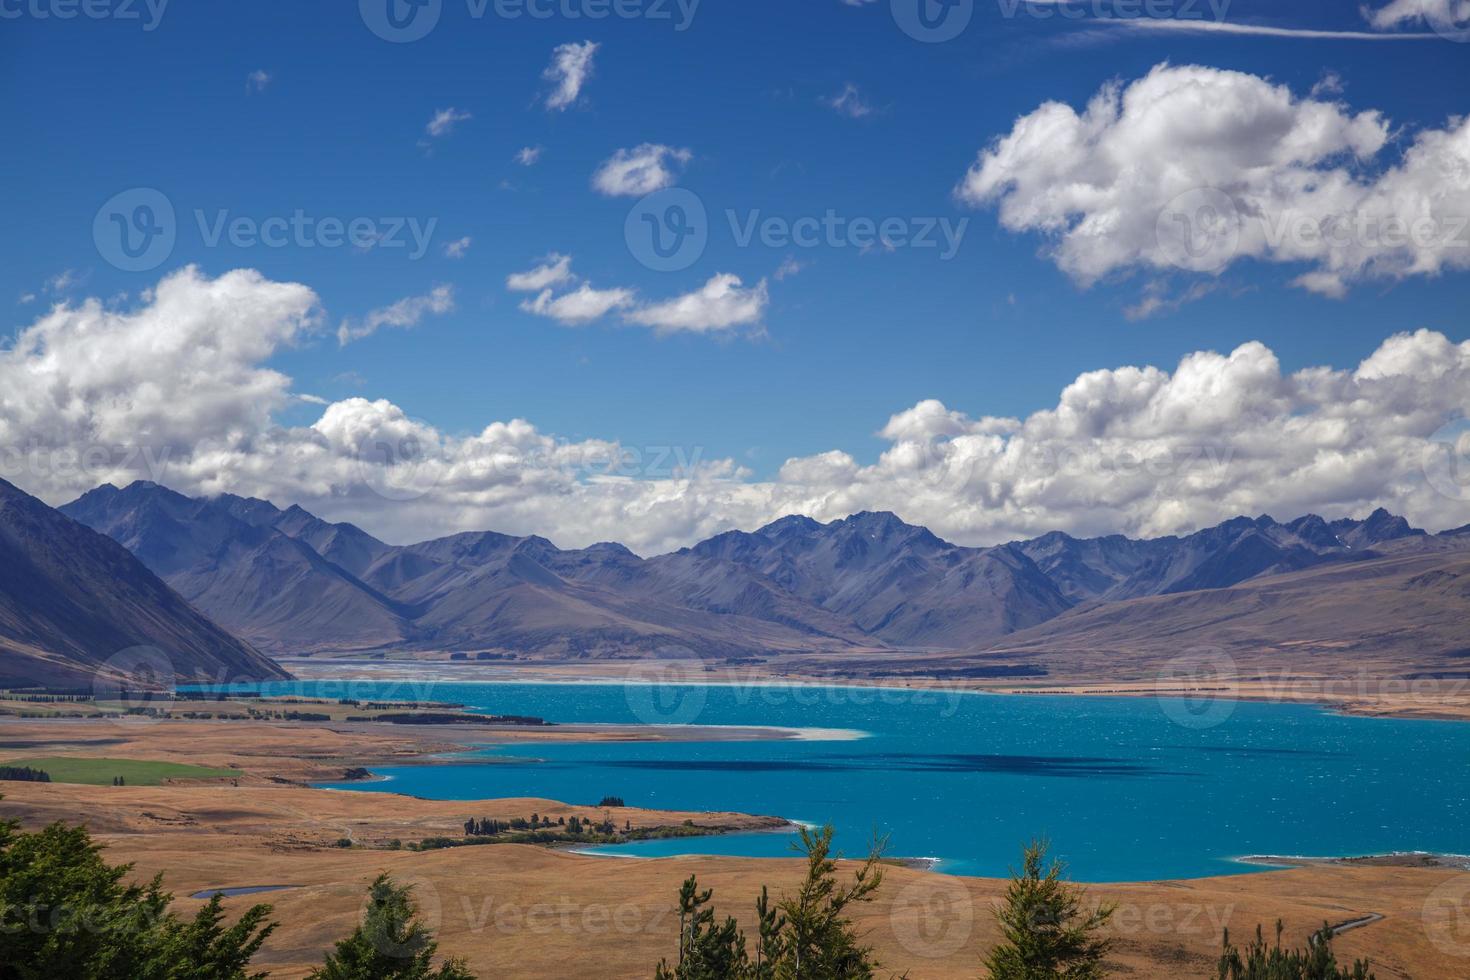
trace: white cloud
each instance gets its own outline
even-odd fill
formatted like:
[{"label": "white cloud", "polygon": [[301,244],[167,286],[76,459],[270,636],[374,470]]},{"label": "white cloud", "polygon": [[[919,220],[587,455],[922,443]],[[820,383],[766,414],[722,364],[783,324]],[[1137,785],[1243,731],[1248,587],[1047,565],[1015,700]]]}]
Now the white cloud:
[{"label": "white cloud", "polygon": [[1376,33],[1368,31],[1330,30],[1276,26],[1194,18],[1181,18],[1134,16],[1128,17],[1093,19],[1109,28],[1152,33],[1217,34],[1311,40],[1365,41],[1380,42],[1436,40],[1438,35],[1431,33]]},{"label": "white cloud", "polygon": [[[1430,331],[1394,335],[1356,367],[1312,366],[1287,374],[1271,349],[1250,342],[1228,353],[1194,352],[1169,369],[1139,364],[1085,373],[1065,387],[1053,405],[1023,418],[991,418],[928,400],[876,423],[887,448],[870,463],[839,447],[787,461],[772,479],[756,480],[732,459],[705,459],[677,476],[658,463],[668,453],[603,439],[564,441],[523,419],[492,421],[471,433],[446,433],[389,401],[354,397],[331,403],[307,428],[285,425],[281,413],[304,410],[288,376],[265,365],[320,324],[317,296],[309,289],[240,270],[209,280],[191,267],[166,277],[132,310],[109,309],[97,300],[56,306],[0,351],[0,475],[57,505],[100,483],[150,478],[195,495],[228,491],[299,504],[331,520],[351,520],[396,543],[470,529],[545,534],[564,547],[618,539],[646,554],[669,550],[733,527],[752,528],[785,514],[806,513],[827,521],[863,509],[888,509],[962,544],[987,544],[1058,529],[1079,533],[1175,534],[1241,514],[1360,516],[1380,503],[1431,529],[1470,523],[1470,486],[1437,492],[1424,475],[1423,460],[1447,420],[1470,411],[1470,346]],[[413,449],[408,465],[389,466],[380,456],[383,445]],[[699,445],[681,447],[685,458],[700,460]]]},{"label": "white cloud", "polygon": [[473,242],[472,237],[466,236],[452,242],[446,243],[443,250],[446,257],[454,259],[459,259],[464,257],[467,253]]},{"label": "white cloud", "polygon": [[580,287],[573,291],[554,297],[551,289],[544,290],[535,298],[524,301],[521,305],[521,310],[553,319],[565,325],[582,325],[599,320],[615,310],[627,308],[634,302],[634,291],[620,288],[599,290],[584,282]]},{"label": "white cloud", "polygon": [[537,292],[556,286],[575,281],[576,277],[571,270],[572,256],[552,252],[545,257],[538,266],[526,272],[510,274],[507,278],[507,288],[512,291],[523,292]]},{"label": "white cloud", "polygon": [[432,138],[439,138],[450,134],[458,124],[473,118],[471,113],[458,110],[453,107],[436,110],[425,128],[425,133]]},{"label": "white cloud", "polygon": [[1373,26],[1381,30],[1397,28],[1407,23],[1428,25],[1435,28],[1463,31],[1470,25],[1470,0],[1392,0],[1387,5],[1376,10],[1365,9],[1365,13]]},{"label": "white cloud", "polygon": [[634,309],[623,315],[630,322],[654,328],[658,333],[690,332],[703,333],[727,330],[734,327],[759,324],[770,298],[765,279],[749,289],[743,288],[741,278],[730,274],[717,274],[697,291],[663,302]]},{"label": "white cloud", "polygon": [[832,97],[823,99],[823,104],[827,105],[840,114],[855,119],[860,119],[872,115],[874,111],[872,107],[863,97],[857,85],[853,83],[847,83],[840,93]]},{"label": "white cloud", "polygon": [[47,280],[45,286],[46,290],[53,294],[59,294],[69,292],[80,286],[89,278],[88,274],[79,272],[73,269],[66,269]]},{"label": "white cloud", "polygon": [[956,190],[961,201],[998,207],[1001,224],[1012,231],[1039,231],[1048,237],[1052,259],[1082,285],[1139,269],[1217,272],[1246,257],[1305,267],[1296,284],[1324,294],[1340,295],[1356,281],[1395,280],[1470,266],[1470,121],[1417,132],[1396,163],[1385,159],[1392,132],[1389,122],[1377,111],[1354,112],[1339,102],[1297,97],[1287,88],[1253,75],[1205,67],[1160,65],[1138,82],[1105,86],[1081,113],[1066,104],[1050,102],[1018,120],[1012,130],[985,149]]},{"label": "white cloud", "polygon": [[538,163],[544,151],[544,147],[538,145],[524,147],[518,151],[515,158],[516,162],[523,166],[530,167]]},{"label": "white cloud", "polygon": [[543,78],[552,84],[551,90],[546,97],[545,104],[548,109],[564,110],[577,102],[584,86],[593,73],[594,59],[600,45],[590,41],[564,44],[554,49],[551,62],[543,73]]},{"label": "white cloud", "polygon": [[359,321],[344,320],[338,328],[337,336],[340,346],[371,336],[383,327],[406,329],[418,326],[427,315],[440,315],[450,312],[454,309],[453,287],[448,285],[437,285],[427,294],[401,299],[389,306],[373,310]]},{"label": "white cloud", "polygon": [[606,196],[642,196],[672,185],[676,179],[675,170],[680,169],[693,157],[690,151],[658,144],[643,144],[633,149],[620,149],[598,169],[593,178],[593,187]]},{"label": "white cloud", "polygon": [[263,93],[273,80],[273,76],[265,70],[258,69],[248,74],[246,81],[246,93]]}]

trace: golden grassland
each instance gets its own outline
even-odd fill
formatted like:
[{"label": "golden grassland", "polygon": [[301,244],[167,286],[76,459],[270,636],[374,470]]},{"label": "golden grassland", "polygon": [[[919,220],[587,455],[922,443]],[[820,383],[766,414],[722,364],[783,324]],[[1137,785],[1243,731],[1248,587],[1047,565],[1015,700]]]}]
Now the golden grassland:
[{"label": "golden grassland", "polygon": [[[422,852],[383,849],[389,841],[458,834],[465,817],[568,816],[601,818],[606,811],[541,800],[433,802],[389,794],[358,794],[306,788],[305,781],[340,777],[346,768],[419,759],[457,747],[442,734],[367,725],[347,732],[310,724],[167,721],[144,723],[0,720],[0,761],[43,755],[142,759],[231,769],[239,776],[143,788],[7,782],[0,812],[33,827],[55,820],[86,820],[115,862],[135,862],[139,878],[160,872],[186,911],[200,904],[188,895],[220,887],[293,886],[285,891],[227,900],[236,912],[259,900],[273,904],[280,927],[257,961],[271,976],[302,977],[356,923],[367,883],[383,870],[412,885],[446,953],[463,957],[482,978],[648,978],[656,962],[675,948],[674,900],[680,880],[695,872],[715,893],[717,908],[753,928],[752,906],[763,883],[777,895],[797,884],[801,862],[702,857],[638,860],[595,857],[541,847],[501,844]],[[1462,872],[1399,862],[1380,865],[1315,864],[1282,871],[1187,881],[1092,886],[1088,900],[1116,902],[1114,959],[1119,976],[1158,978],[1211,977],[1223,925],[1242,938],[1258,924],[1286,920],[1288,941],[1300,944],[1326,920],[1335,924],[1378,913],[1384,919],[1343,934],[1335,945],[1342,957],[1372,956],[1378,977],[1460,980],[1470,974],[1470,940],[1443,901],[1470,893],[1470,879]],[[860,912],[859,922],[886,965],[915,979],[978,977],[980,956],[998,938],[990,910],[1005,888],[1004,881],[956,878],[892,866],[877,901]],[[615,819],[639,827],[679,825],[686,819],[719,831],[779,825],[771,818],[617,809]],[[358,844],[348,850],[335,845],[344,837]],[[839,841],[852,853],[865,842]]]}]

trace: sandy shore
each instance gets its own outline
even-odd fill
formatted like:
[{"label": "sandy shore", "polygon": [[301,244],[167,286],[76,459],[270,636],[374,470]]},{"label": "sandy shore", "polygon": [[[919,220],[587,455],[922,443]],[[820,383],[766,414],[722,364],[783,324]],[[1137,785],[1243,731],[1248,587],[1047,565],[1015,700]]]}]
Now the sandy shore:
[{"label": "sandy shore", "polygon": [[[674,947],[678,927],[672,909],[680,880],[692,872],[715,891],[717,906],[752,928],[751,906],[763,883],[777,893],[794,886],[802,870],[798,861],[705,857],[617,860],[556,849],[508,844],[423,852],[385,849],[392,842],[455,834],[467,815],[504,819],[526,815],[602,817],[602,811],[545,800],[426,801],[386,793],[358,794],[309,789],[304,782],[341,776],[347,768],[416,761],[463,746],[439,732],[378,725],[341,731],[304,724],[173,722],[150,724],[2,721],[0,757],[89,754],[239,768],[237,779],[155,788],[6,783],[0,812],[33,826],[84,815],[114,861],[136,862],[139,877],[161,871],[170,890],[183,897],[222,888],[281,887],[285,890],[228,900],[231,910],[269,901],[281,925],[257,963],[276,977],[303,977],[333,940],[353,928],[367,881],[384,869],[413,885],[447,952],[466,957],[482,978],[645,978]],[[1405,860],[1302,861],[1290,870],[1197,880],[1093,886],[1089,899],[1117,902],[1115,960],[1122,975],[1149,978],[1210,977],[1223,927],[1240,936],[1283,918],[1291,941],[1299,943],[1324,923],[1357,924],[1337,940],[1342,956],[1372,955],[1378,977],[1460,980],[1470,971],[1470,942],[1454,930],[1470,886],[1462,869]],[[886,963],[916,979],[975,977],[980,956],[998,937],[990,912],[1006,883],[933,874],[900,862],[890,868],[878,901],[860,912],[860,923]],[[784,823],[777,817],[618,809],[616,818],[640,828],[691,822],[715,832],[769,829]]]}]

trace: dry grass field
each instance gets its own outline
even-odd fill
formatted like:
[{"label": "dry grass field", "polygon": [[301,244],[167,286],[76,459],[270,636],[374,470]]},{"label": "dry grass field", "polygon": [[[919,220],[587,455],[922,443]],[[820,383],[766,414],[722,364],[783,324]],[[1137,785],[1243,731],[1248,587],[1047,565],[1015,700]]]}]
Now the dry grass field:
[{"label": "dry grass field", "polygon": [[[0,811],[33,827],[55,820],[87,820],[113,861],[136,862],[139,877],[160,873],[186,910],[199,904],[186,896],[219,888],[291,886],[281,891],[228,900],[234,910],[262,900],[273,905],[280,927],[257,962],[273,976],[302,977],[332,942],[355,926],[367,883],[383,870],[412,885],[446,952],[464,958],[482,978],[648,978],[659,958],[673,951],[678,925],[672,909],[680,880],[693,872],[715,892],[717,907],[752,927],[752,905],[763,883],[778,895],[798,882],[800,862],[698,857],[628,861],[512,844],[419,852],[382,849],[389,840],[415,841],[456,831],[465,816],[600,816],[602,811],[537,800],[436,803],[387,794],[357,794],[308,789],[300,781],[338,774],[343,767],[419,757],[446,744],[389,730],[340,732],[300,725],[171,722],[158,724],[7,722],[0,724],[0,758],[99,754],[236,769],[239,778],[153,787],[9,783]],[[1288,940],[1299,944],[1325,920],[1336,924],[1376,913],[1384,918],[1340,936],[1336,946],[1344,956],[1372,956],[1378,977],[1460,980],[1470,975],[1470,938],[1444,898],[1463,903],[1470,890],[1470,874],[1433,867],[1314,865],[1283,871],[1188,881],[1093,886],[1090,897],[1119,904],[1114,926],[1117,975],[1144,978],[1211,978],[1222,925],[1242,938],[1258,924],[1286,920]],[[956,878],[892,866],[877,901],[860,913],[861,924],[886,965],[915,979],[978,977],[980,956],[997,938],[990,911],[1005,882]],[[616,818],[640,826],[673,825],[688,819],[716,829],[750,829],[772,821],[738,815],[666,813],[619,809]],[[345,836],[358,844],[349,850],[334,845]]]}]

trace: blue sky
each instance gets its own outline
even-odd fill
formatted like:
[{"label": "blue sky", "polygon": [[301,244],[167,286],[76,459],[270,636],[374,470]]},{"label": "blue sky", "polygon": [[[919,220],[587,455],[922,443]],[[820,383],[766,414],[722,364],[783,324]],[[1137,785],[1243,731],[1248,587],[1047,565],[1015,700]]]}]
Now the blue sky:
[{"label": "blue sky", "polygon": [[[369,30],[354,3],[168,4],[155,26],[141,1],[138,19],[37,17],[59,0],[5,0],[0,66],[13,97],[1,107],[7,226],[0,248],[0,297],[8,297],[13,335],[61,301],[138,295],[187,263],[211,278],[241,267],[311,287],[325,311],[323,328],[271,351],[267,366],[293,379],[291,391],[332,402],[356,396],[387,400],[448,433],[475,433],[491,421],[523,418],[556,437],[695,447],[706,457],[738,460],[756,480],[773,478],[785,461],[841,448],[866,465],[890,444],[876,434],[891,416],[930,398],[968,416],[1025,416],[1055,406],[1060,391],[1084,372],[1133,364],[1171,369],[1188,353],[1263,342],[1287,373],[1314,365],[1353,368],[1395,332],[1424,328],[1465,341],[1466,273],[1362,275],[1337,298],[1293,284],[1313,263],[1241,259],[1210,275],[1123,265],[1091,285],[1058,266],[1054,233],[1002,226],[997,202],[975,203],[955,194],[980,152],[1050,99],[1081,109],[1111,80],[1133,83],[1164,62],[1246,73],[1357,112],[1381,111],[1393,133],[1375,159],[1348,161],[1345,173],[1382,172],[1423,129],[1443,128],[1470,107],[1470,45],[1447,38],[1368,40],[1144,29],[1096,17],[1042,17],[1049,9],[978,0],[968,29],[948,43],[920,43],[897,27],[889,2],[703,0],[683,31],[677,5],[662,19],[473,16],[463,0],[445,0],[437,27],[415,43],[388,43]],[[575,327],[526,311],[505,281],[551,253],[570,255],[578,281],[627,290],[646,306],[696,291],[719,273],[767,291],[759,315],[728,329],[657,331],[615,315]],[[647,144],[689,151],[671,179],[700,198],[711,216],[709,248],[689,269],[661,273],[643,267],[625,242],[625,220],[639,198],[595,191],[592,176],[615,152]],[[810,215],[968,224],[953,258],[936,249],[740,246],[725,211],[793,219]],[[300,211],[314,219],[405,219],[433,229],[427,249],[210,245],[197,225],[227,214],[259,221]],[[115,268],[94,244],[94,220],[106,200],[136,187],[160,190],[177,212],[177,241],[163,263],[140,273]],[[1375,28],[1353,3],[1234,1],[1224,19],[1230,25],[1375,34],[1431,32],[1421,19]],[[454,306],[341,346],[336,326],[447,284]],[[549,108],[546,72],[556,47],[595,41],[592,70],[568,107]],[[280,424],[311,426],[321,405],[295,400],[276,413]],[[1209,290],[1140,317],[1142,296],[1180,297],[1200,283]],[[1180,3],[1178,16],[1213,18],[1207,3]],[[452,108],[454,121],[433,137],[430,120]],[[541,150],[532,167],[515,160],[525,147]],[[470,238],[459,258],[445,248]]]}]

